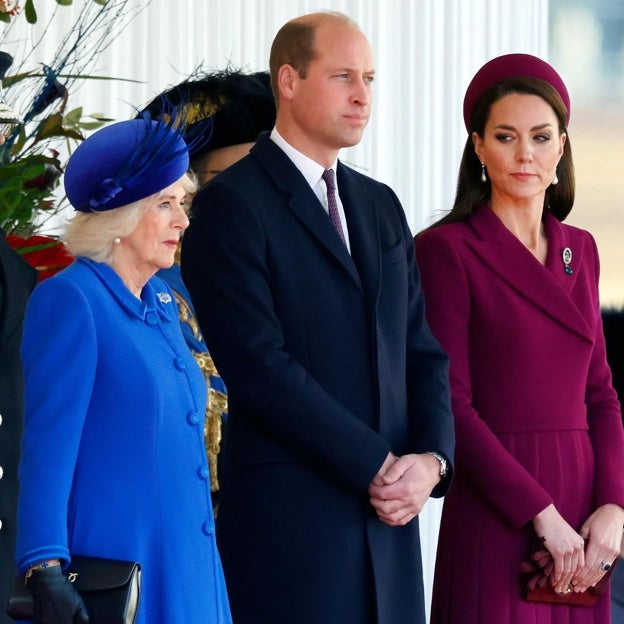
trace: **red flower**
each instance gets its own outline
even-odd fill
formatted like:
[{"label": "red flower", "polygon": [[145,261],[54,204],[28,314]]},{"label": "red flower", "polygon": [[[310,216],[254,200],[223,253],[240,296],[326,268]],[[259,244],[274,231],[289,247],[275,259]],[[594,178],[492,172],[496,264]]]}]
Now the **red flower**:
[{"label": "red flower", "polygon": [[63,244],[57,239],[45,236],[35,235],[25,238],[12,235],[6,237],[10,246],[15,250],[32,266],[38,270],[39,274],[39,281],[51,276],[68,266],[73,261],[73,257],[68,253]]},{"label": "red flower", "polygon": [[14,16],[19,14],[20,8],[17,0],[13,2],[10,0],[0,0],[0,12],[8,14]]}]

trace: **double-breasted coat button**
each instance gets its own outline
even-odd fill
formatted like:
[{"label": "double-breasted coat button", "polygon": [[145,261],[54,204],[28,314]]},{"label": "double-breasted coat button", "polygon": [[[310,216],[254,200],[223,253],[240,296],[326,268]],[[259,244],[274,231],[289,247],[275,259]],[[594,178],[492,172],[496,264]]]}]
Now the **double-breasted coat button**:
[{"label": "double-breasted coat button", "polygon": [[151,326],[157,325],[158,321],[158,317],[156,312],[152,310],[148,310],[146,314],[145,319],[146,323]]},{"label": "double-breasted coat button", "polygon": [[174,361],[174,366],[180,371],[181,371],[185,370],[186,366],[186,364],[182,358],[176,358]]},{"label": "double-breasted coat button", "polygon": [[200,466],[197,471],[197,474],[199,478],[203,480],[207,480],[209,476],[209,470],[207,466]]},{"label": "double-breasted coat button", "polygon": [[210,536],[214,534],[214,522],[208,520],[203,523],[202,527],[202,531],[206,536]]},{"label": "double-breasted coat button", "polygon": [[186,418],[188,423],[190,426],[194,426],[198,424],[200,420],[198,413],[194,411],[192,411],[188,413]]}]

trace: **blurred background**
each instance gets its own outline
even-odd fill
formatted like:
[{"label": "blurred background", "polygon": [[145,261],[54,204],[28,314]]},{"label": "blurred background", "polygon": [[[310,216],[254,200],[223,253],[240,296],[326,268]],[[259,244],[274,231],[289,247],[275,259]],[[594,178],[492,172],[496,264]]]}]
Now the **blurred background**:
[{"label": "blurred background", "polygon": [[620,0],[551,0],[549,11],[550,60],[564,77],[572,97],[572,110],[569,128],[577,174],[577,198],[568,222],[590,230],[597,240],[601,258],[601,299],[603,307],[622,307],[624,303],[624,273],[622,266],[624,259],[624,2]]}]

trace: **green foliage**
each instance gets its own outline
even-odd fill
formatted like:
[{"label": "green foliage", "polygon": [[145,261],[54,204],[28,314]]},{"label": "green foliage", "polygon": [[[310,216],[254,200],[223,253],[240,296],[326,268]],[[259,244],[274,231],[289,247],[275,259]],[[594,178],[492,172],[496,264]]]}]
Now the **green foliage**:
[{"label": "green foliage", "polygon": [[[34,69],[28,67],[29,50],[23,46],[20,54],[5,49],[4,42],[0,36],[0,49],[12,54],[17,71],[12,75],[5,75],[2,84],[3,97],[25,122],[21,125],[13,126],[0,149],[0,226],[5,232],[25,236],[37,233],[45,233],[49,226],[56,227],[59,221],[50,219],[67,208],[67,202],[59,188],[60,179],[68,158],[77,145],[91,132],[113,120],[100,113],[86,113],[80,105],[68,109],[74,87],[81,82],[92,80],[118,80],[114,78],[90,76],[89,71],[100,54],[123,29],[124,25],[149,4],[150,0],[85,0],[78,11],[75,22],[68,24],[68,31],[51,57],[50,64]],[[36,4],[53,0],[0,0],[0,21],[24,18],[29,25],[37,22]],[[71,6],[74,0],[55,0],[58,7]],[[58,12],[59,20],[65,11],[62,7]],[[58,16],[55,9],[50,21]],[[44,36],[48,32],[49,22],[44,29]]]},{"label": "green foliage", "polygon": [[24,126],[19,126],[11,137],[13,144],[0,147],[0,225],[5,232],[28,236],[42,227],[51,216],[63,209],[55,194],[64,165],[60,153],[50,146],[59,141],[66,143],[66,152],[70,151],[71,142],[76,143],[84,139],[86,133],[100,127],[105,123],[111,120],[100,114],[84,115],[82,107],[77,107],[64,115],[59,112],[53,112],[43,118],[32,133],[27,133]]},{"label": "green foliage", "polygon": [[24,7],[24,11],[26,19],[29,24],[34,24],[37,20],[37,14],[35,9],[33,0],[26,0]]}]

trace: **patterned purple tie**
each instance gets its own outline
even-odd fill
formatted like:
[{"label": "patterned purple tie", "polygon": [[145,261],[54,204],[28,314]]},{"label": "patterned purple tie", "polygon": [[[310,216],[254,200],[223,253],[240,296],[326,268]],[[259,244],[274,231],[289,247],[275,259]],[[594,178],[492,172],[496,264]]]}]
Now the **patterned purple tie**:
[{"label": "patterned purple tie", "polygon": [[327,188],[327,196],[329,217],[331,222],[343,243],[346,247],[346,243],[342,227],[338,210],[335,192],[336,190],[334,179],[334,173],[332,169],[327,169],[323,172],[322,177],[326,184]]}]

